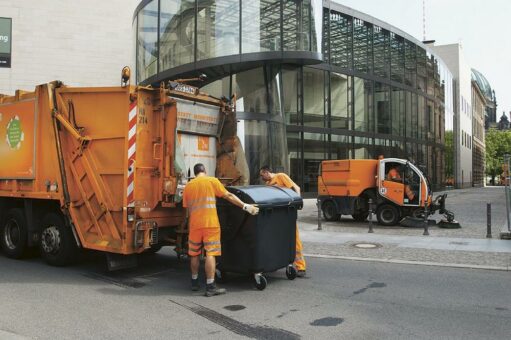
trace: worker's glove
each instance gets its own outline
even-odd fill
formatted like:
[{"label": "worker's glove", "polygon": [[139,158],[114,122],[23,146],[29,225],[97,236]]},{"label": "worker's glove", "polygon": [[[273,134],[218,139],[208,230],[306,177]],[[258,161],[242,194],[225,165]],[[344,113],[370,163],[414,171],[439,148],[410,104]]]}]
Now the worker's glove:
[{"label": "worker's glove", "polygon": [[259,212],[259,208],[253,205],[248,204],[244,204],[243,209],[243,210],[248,212],[249,214],[253,215],[257,215]]}]

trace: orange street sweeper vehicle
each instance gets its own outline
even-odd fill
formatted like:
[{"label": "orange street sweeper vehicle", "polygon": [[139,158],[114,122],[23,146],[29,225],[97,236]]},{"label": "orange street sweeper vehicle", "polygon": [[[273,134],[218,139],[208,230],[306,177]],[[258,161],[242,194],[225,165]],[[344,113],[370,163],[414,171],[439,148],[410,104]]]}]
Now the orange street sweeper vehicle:
[{"label": "orange street sweeper vehicle", "polygon": [[[384,158],[376,160],[331,160],[322,162],[318,179],[318,198],[325,219],[331,221],[339,219],[341,215],[350,215],[357,221],[365,221],[369,214],[369,198],[374,202],[374,210],[379,223],[388,226],[398,224],[404,217],[414,217],[421,222],[425,212],[429,215],[437,211],[445,215],[447,219],[446,224],[454,221],[454,215],[445,208],[446,193],[433,200],[431,186],[426,176],[413,164],[407,160],[394,158]],[[414,220],[409,218],[407,224],[413,224]]]},{"label": "orange street sweeper vehicle", "polygon": [[248,185],[248,167],[240,142],[236,136],[236,120],[234,108],[227,99],[217,99],[200,92],[197,87],[171,81],[160,88],[130,86],[86,88],[70,87],[56,81],[36,87],[34,92],[17,91],[14,96],[0,96],[0,244],[4,253],[11,258],[20,258],[31,248],[39,247],[43,258],[52,265],[64,265],[72,261],[79,248],[89,249],[106,252],[110,267],[125,266],[129,255],[158,250],[164,245],[174,245],[179,255],[184,251],[186,234],[183,211],[180,204],[183,187],[190,176],[190,170],[196,162],[204,163],[209,174],[214,174],[230,185]]}]

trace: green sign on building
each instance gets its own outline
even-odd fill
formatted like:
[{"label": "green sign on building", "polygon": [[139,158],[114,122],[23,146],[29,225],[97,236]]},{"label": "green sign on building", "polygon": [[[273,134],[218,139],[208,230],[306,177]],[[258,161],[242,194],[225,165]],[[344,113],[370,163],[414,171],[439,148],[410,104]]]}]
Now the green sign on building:
[{"label": "green sign on building", "polygon": [[9,68],[11,67],[11,48],[12,44],[11,40],[12,36],[12,18],[0,18],[0,67],[4,67]]}]

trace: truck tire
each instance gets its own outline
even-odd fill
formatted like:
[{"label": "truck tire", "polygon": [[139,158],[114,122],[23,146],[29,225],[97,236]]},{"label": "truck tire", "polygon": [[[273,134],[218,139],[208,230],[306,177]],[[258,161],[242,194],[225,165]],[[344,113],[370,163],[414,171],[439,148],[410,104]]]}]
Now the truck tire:
[{"label": "truck tire", "polygon": [[362,222],[366,221],[369,214],[369,212],[365,211],[361,211],[363,212],[360,212],[352,214],[353,219],[358,222]]},{"label": "truck tire", "polygon": [[8,258],[19,259],[26,255],[28,248],[27,244],[28,234],[28,229],[25,217],[22,209],[16,208],[12,208],[5,214],[0,227],[0,244],[3,251]]},{"label": "truck tire", "polygon": [[324,218],[327,221],[335,221],[339,218],[339,214],[337,213],[337,209],[333,201],[329,200],[325,201],[322,205],[322,210]]},{"label": "truck tire", "polygon": [[63,217],[55,213],[49,213],[44,216],[42,222],[40,248],[41,255],[47,263],[53,266],[64,266],[73,263],[77,258],[79,250],[70,227],[66,224]]},{"label": "truck tire", "polygon": [[398,209],[394,205],[388,204],[381,204],[377,209],[376,213],[379,224],[386,226],[393,226],[397,224],[398,224],[400,218],[400,214]]}]

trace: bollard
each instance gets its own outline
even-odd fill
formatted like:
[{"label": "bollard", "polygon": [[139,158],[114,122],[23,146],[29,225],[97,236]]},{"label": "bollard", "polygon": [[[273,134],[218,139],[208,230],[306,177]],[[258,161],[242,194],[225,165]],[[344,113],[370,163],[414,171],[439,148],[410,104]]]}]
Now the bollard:
[{"label": "bollard", "polygon": [[424,222],[424,231],[423,235],[426,236],[430,236],[428,228],[429,227],[428,222],[428,202],[425,202],[424,215],[424,219],[423,224]]},{"label": "bollard", "polygon": [[486,238],[492,238],[491,223],[491,203],[487,203],[487,231]]},{"label": "bollard", "polygon": [[369,228],[368,233],[374,233],[373,228],[373,223],[372,219],[373,213],[373,202],[372,198],[369,198],[368,202],[369,208],[369,216],[368,214],[369,222]]},{"label": "bollard", "polygon": [[321,203],[319,199],[317,201],[318,218],[318,226],[317,230],[322,230],[321,213]]}]

